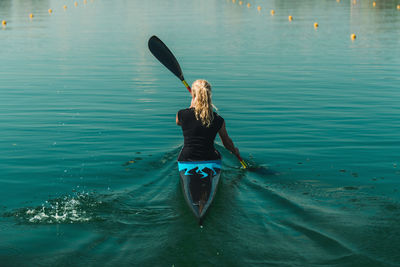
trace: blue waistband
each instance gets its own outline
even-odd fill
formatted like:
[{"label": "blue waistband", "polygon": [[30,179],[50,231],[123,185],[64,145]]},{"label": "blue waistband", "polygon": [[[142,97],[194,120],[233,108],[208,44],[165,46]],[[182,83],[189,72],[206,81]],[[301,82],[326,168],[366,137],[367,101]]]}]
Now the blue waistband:
[{"label": "blue waistband", "polygon": [[204,178],[208,176],[207,174],[203,172],[203,168],[208,168],[212,170],[215,176],[216,172],[214,168],[221,169],[222,161],[220,160],[211,160],[209,161],[178,161],[178,167],[179,171],[185,170],[185,175],[191,175],[189,172],[194,169],[198,168],[199,169],[195,172],[202,174]]}]

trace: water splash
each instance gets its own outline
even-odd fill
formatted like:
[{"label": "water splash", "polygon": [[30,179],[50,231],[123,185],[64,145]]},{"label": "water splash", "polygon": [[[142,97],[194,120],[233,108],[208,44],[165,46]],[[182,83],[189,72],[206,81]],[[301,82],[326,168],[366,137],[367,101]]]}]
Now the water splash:
[{"label": "water splash", "polygon": [[41,206],[22,208],[15,211],[6,213],[5,217],[14,217],[22,223],[43,224],[81,223],[101,220],[96,214],[96,211],[102,202],[97,200],[92,193],[77,193],[72,196],[69,195],[62,197],[45,201]]}]

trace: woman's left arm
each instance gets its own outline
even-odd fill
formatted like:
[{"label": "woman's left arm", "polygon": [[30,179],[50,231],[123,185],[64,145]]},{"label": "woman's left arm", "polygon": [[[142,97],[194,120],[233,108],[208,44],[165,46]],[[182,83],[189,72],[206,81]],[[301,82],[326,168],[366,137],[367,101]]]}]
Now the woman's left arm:
[{"label": "woman's left arm", "polygon": [[176,115],[176,123],[177,125],[181,125],[181,121],[180,123],[178,116],[178,112]]}]

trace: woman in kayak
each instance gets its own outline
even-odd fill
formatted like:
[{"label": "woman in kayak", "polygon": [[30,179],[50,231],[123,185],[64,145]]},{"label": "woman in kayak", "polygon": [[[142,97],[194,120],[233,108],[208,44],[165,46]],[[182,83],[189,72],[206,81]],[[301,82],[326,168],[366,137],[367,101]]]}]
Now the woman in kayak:
[{"label": "woman in kayak", "polygon": [[238,148],[234,146],[234,144],[227,132],[225,123],[223,118],[215,112],[213,110],[211,86],[206,80],[196,80],[192,85],[191,91],[192,97],[191,106],[186,109],[179,110],[176,116],[176,123],[182,127],[184,139],[184,146],[178,158],[178,161],[216,160],[221,158],[220,153],[214,148],[214,141],[217,133],[218,133],[225,148],[235,155],[240,159],[240,154]]}]

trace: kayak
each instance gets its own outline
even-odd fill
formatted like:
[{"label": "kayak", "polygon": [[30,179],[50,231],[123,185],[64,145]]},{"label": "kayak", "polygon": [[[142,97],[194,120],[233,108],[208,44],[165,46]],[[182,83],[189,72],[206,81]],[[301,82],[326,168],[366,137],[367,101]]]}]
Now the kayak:
[{"label": "kayak", "polygon": [[178,161],[178,167],[180,175],[180,179],[184,196],[187,203],[199,221],[202,225],[202,220],[211,204],[214,198],[220,178],[221,170],[221,160],[211,160],[209,161]]}]

